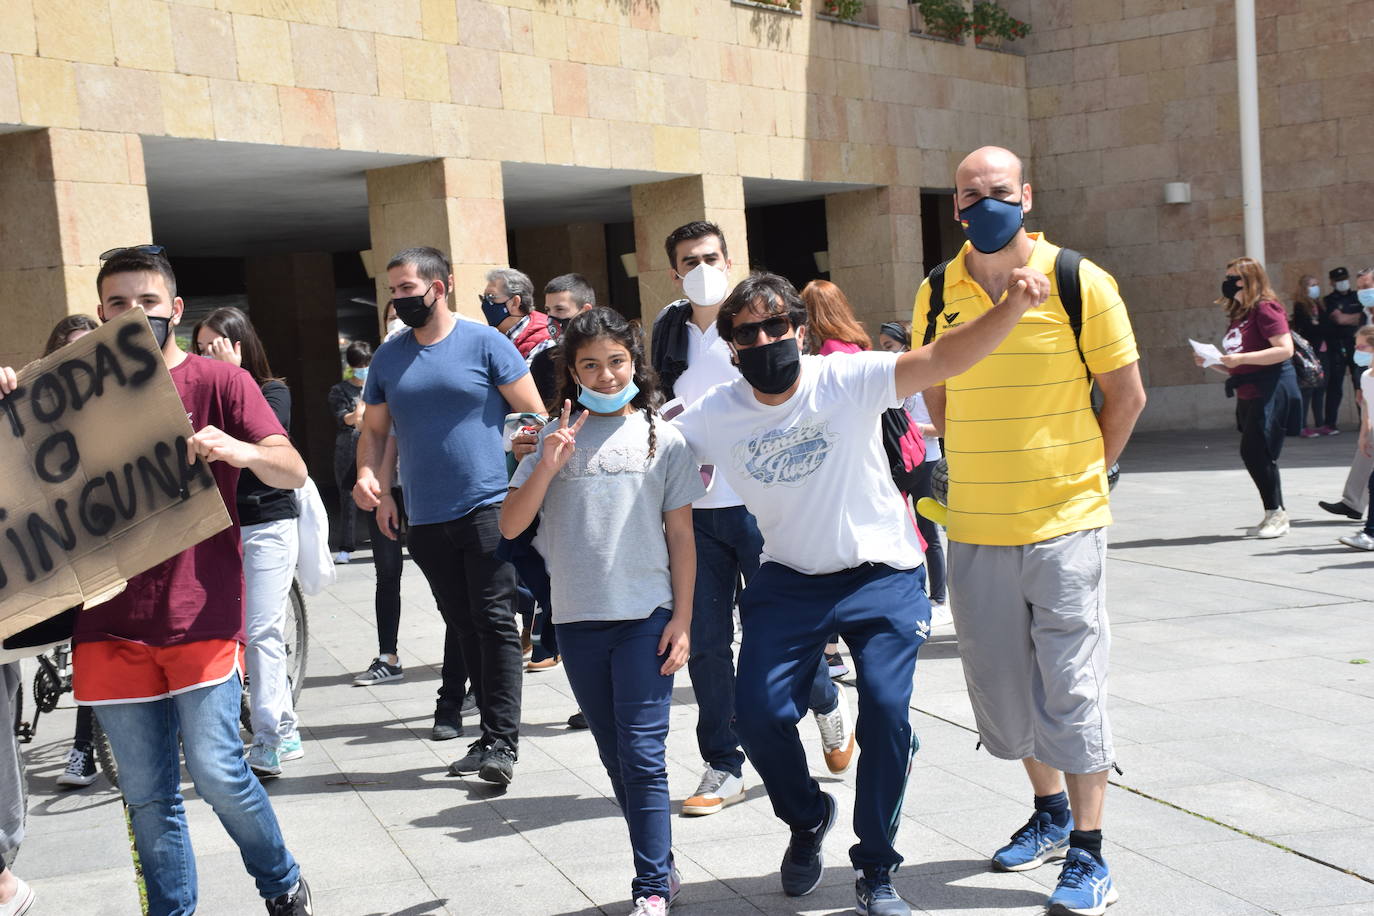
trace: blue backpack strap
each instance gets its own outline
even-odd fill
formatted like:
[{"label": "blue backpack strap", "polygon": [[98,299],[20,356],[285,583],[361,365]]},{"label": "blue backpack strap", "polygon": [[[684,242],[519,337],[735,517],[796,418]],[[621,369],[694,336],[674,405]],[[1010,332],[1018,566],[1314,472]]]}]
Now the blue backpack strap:
[{"label": "blue backpack strap", "polygon": [[1083,309],[1081,283],[1079,273],[1079,268],[1083,259],[1082,253],[1063,247],[1055,258],[1055,281],[1062,305],[1068,318],[1080,359],[1086,368],[1086,362],[1081,343],[1081,335],[1083,320]]},{"label": "blue backpack strap", "polygon": [[936,332],[936,320],[943,311],[944,307],[944,288],[945,270],[950,261],[945,261],[935,267],[928,276],[930,291],[929,306],[926,326],[924,331],[923,346],[928,345],[934,340]]}]

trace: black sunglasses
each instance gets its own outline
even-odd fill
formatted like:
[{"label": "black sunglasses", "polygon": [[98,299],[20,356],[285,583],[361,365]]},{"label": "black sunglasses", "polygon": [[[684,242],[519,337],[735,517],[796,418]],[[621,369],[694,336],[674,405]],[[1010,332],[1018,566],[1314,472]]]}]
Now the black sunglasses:
[{"label": "black sunglasses", "polygon": [[164,255],[166,251],[164,246],[150,244],[133,246],[112,248],[100,254],[98,259],[102,262],[127,253],[145,254],[152,256]]},{"label": "black sunglasses", "polygon": [[755,344],[760,329],[771,340],[775,340],[784,336],[793,326],[791,320],[786,316],[774,316],[759,322],[748,323],[734,326],[730,334],[732,341],[738,346],[751,346]]}]

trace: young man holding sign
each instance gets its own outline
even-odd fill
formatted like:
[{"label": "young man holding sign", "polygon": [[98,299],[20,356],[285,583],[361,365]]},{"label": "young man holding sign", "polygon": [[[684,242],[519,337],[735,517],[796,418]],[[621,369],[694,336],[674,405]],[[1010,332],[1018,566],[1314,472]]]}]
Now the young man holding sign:
[{"label": "young man holding sign", "polygon": [[[112,745],[147,886],[149,913],[158,916],[193,914],[197,905],[196,869],[180,789],[180,751],[199,795],[209,802],[240,851],[271,915],[310,916],[310,893],[285,843],[268,797],[245,763],[238,727],[244,652],[243,574],[237,523],[130,579],[122,594],[77,616],[74,635],[74,695],[79,703],[93,705]],[[109,322],[136,306],[142,306],[195,433],[187,442],[187,463],[205,458],[232,519],[239,472],[247,468],[272,487],[295,488],[305,483],[306,468],[249,374],[226,363],[190,356],[179,348],[171,331],[184,312],[172,269],[160,246],[139,246],[106,252],[97,280],[100,318]],[[0,398],[18,387],[14,369],[0,367]]]}]

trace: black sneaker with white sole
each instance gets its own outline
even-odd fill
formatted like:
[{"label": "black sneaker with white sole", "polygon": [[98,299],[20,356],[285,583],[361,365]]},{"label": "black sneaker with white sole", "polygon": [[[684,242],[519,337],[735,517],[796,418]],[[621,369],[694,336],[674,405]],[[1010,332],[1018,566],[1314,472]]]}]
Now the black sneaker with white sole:
[{"label": "black sneaker with white sole", "polygon": [[823,872],[822,844],[826,835],[834,825],[837,815],[837,802],[829,793],[821,792],[826,811],[820,823],[813,829],[791,829],[792,837],[780,867],[781,887],[787,896],[796,897],[810,894],[820,882]]},{"label": "black sneaker with white sole", "polygon": [[354,678],[353,686],[371,686],[383,683],[402,680],[404,676],[402,666],[398,664],[392,665],[379,655],[371,664],[367,670]]},{"label": "black sneaker with white sole", "polygon": [[478,774],[480,778],[486,781],[502,785],[507,785],[511,783],[513,778],[513,769],[516,758],[516,753],[503,739],[497,739],[486,752],[483,757]]},{"label": "black sneaker with white sole", "polygon": [[302,876],[293,890],[276,898],[266,901],[266,906],[269,916],[313,916],[314,912],[311,894],[307,883]]},{"label": "black sneaker with white sole", "polygon": [[465,756],[451,763],[448,769],[448,774],[452,776],[461,776],[477,774],[481,768],[482,762],[489,747],[480,739],[471,743]]},{"label": "black sneaker with white sole", "polygon": [[57,784],[66,787],[83,787],[91,785],[97,777],[97,769],[93,749],[88,746],[83,748],[75,747],[69,750],[66,769],[56,779]]}]

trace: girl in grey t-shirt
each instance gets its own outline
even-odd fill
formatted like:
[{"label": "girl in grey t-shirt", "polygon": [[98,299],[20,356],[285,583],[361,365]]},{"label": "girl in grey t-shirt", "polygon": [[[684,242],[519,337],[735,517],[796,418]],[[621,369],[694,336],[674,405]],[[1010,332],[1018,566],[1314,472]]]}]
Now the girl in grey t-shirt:
[{"label": "girl in grey t-shirt", "polygon": [[[669,425],[655,422],[655,377],[644,356],[642,337],[611,309],[596,308],[576,316],[567,326],[561,350],[561,417],[544,428],[537,449],[518,466],[501,514],[501,533],[510,539],[522,533],[542,510],[540,537],[551,580],[552,614],[568,679],[595,740],[628,825],[636,873],[631,885],[635,916],[663,916],[679,885],[671,854],[671,831],[665,753],[673,675],[687,660],[696,562],[691,503],[705,494],[698,468],[682,436]],[[571,418],[574,400],[583,408],[574,422]]]}]

